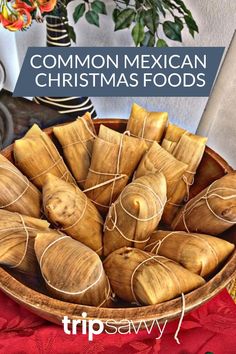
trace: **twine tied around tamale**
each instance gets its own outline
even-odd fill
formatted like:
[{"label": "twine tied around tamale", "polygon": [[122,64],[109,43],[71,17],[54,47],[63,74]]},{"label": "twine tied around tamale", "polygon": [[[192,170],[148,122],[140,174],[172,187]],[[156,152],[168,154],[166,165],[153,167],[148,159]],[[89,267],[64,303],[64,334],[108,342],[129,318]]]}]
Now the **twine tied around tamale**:
[{"label": "twine tied around tamale", "polygon": [[95,133],[93,133],[95,132],[91,130],[88,125],[85,119],[83,118],[85,117],[80,117],[80,118],[83,123],[85,127],[91,135],[95,138],[97,137]]},{"label": "twine tied around tamale", "polygon": [[109,283],[109,278],[106,276],[108,287],[107,294],[105,298],[97,307],[98,308],[102,307],[110,298],[113,302],[114,301],[115,293],[112,293],[111,290],[110,281]]},{"label": "twine tied around tamale", "polygon": [[[62,146],[63,149],[65,149],[71,146],[79,144],[82,144],[84,148],[88,154],[91,159],[91,153],[88,148],[86,143],[90,141],[95,139],[96,137],[95,133],[90,129],[87,123],[83,117],[78,118],[80,119],[91,136],[90,138],[86,139],[81,139],[81,136],[78,134],[78,140],[68,144]],[[78,133],[79,132],[77,130],[76,133]]]},{"label": "twine tied around tamale", "polygon": [[20,260],[16,265],[10,266],[8,267],[11,268],[15,268],[19,267],[24,260],[28,249],[29,239],[29,230],[35,230],[32,228],[27,227],[23,218],[21,214],[17,213],[14,214],[18,215],[21,221],[22,225],[21,227],[9,228],[4,228],[0,229],[0,233],[2,230],[3,232],[8,231],[15,231],[20,229],[21,230],[23,229],[25,232],[26,236],[25,247],[24,252],[21,259]]},{"label": "twine tied around tamale", "polygon": [[[194,183],[194,177],[196,173],[196,172],[189,171],[185,171],[186,174],[186,172],[193,175],[193,178],[191,182],[189,182],[187,176],[186,178],[185,173],[182,177],[182,179],[186,186],[186,194],[184,198],[184,201],[185,203],[188,202],[190,195],[190,188]],[[175,203],[171,202],[172,196],[171,196],[167,203],[168,204],[172,206],[178,207],[178,208],[183,206],[183,204],[177,203]]]},{"label": "twine tied around tamale", "polygon": [[58,157],[60,158],[56,161],[54,161],[54,163],[49,167],[45,170],[41,172],[35,176],[31,177],[30,180],[31,181],[33,181],[38,178],[49,172],[50,172],[50,170],[57,166],[62,160],[62,157]]},{"label": "twine tied around tamale", "polygon": [[106,181],[91,187],[84,190],[83,192],[85,193],[90,191],[104,186],[111,183],[111,182],[116,181],[122,178],[127,177],[127,175],[125,174],[121,174],[117,175],[113,173],[99,172],[94,170],[90,168],[89,167],[89,171],[95,174],[107,176],[118,176],[113,178],[115,179],[110,179]]},{"label": "twine tied around tamale", "polygon": [[188,233],[190,233],[190,232],[187,225],[186,218],[187,214],[189,215],[196,208],[199,201],[201,200],[205,200],[207,207],[212,214],[218,219],[223,222],[227,223],[232,224],[232,225],[236,223],[236,220],[231,221],[224,218],[214,212],[209,203],[208,199],[213,197],[217,197],[223,200],[228,200],[234,198],[236,198],[236,194],[233,194],[229,196],[222,196],[214,192],[221,190],[224,191],[232,191],[236,192],[234,188],[223,187],[219,187],[212,190],[211,191],[211,187],[218,181],[216,180],[208,187],[205,194],[198,199],[191,205],[187,208],[187,203],[184,207],[184,209],[177,220],[176,224],[178,223],[181,217],[182,217],[183,223],[185,228]]},{"label": "twine tied around tamale", "polygon": [[[180,344],[178,337],[178,336],[184,316],[185,312],[185,297],[183,292],[181,292],[180,282],[174,272],[165,264],[164,264],[156,259],[157,258],[162,258],[166,260],[166,258],[158,255],[156,255],[150,257],[143,261],[139,264],[137,266],[134,270],[131,276],[131,292],[136,304],[141,307],[141,305],[137,299],[137,298],[134,291],[134,285],[133,283],[135,274],[140,267],[144,264],[152,260],[155,261],[165,269],[168,272],[168,276],[170,272],[174,278],[180,293],[181,293],[182,303],[182,309],[180,318],[176,332],[174,337],[177,343]],[[141,250],[139,251],[143,253],[149,255],[149,254]],[[178,264],[176,262],[172,261],[171,262]]]},{"label": "twine tied around tamale", "polygon": [[[88,199],[85,194],[83,194],[84,202],[84,206],[80,215],[76,221],[72,224],[66,227],[57,229],[58,230],[66,231],[67,230],[74,227],[75,226],[81,221],[85,214],[87,207],[88,203]],[[47,196],[47,198],[44,197],[43,200],[43,205],[45,211],[47,208],[47,204],[50,200],[53,195],[54,194],[51,194]],[[77,192],[78,187],[73,184],[70,185],[75,188],[75,192]],[[100,250],[101,249],[97,250],[100,251]]]},{"label": "twine tied around tamale", "polygon": [[170,201],[172,199],[170,198],[167,202],[167,204],[177,207],[182,207],[183,205],[184,204],[180,204],[174,203]]},{"label": "twine tied around tamale", "polygon": [[68,295],[79,295],[84,293],[95,285],[99,282],[101,278],[104,273],[102,262],[101,261],[100,267],[101,269],[97,279],[91,284],[87,287],[81,290],[74,292],[69,292],[58,288],[54,286],[49,282],[51,281],[47,279],[43,273],[42,264],[43,259],[48,250],[58,242],[62,240],[67,238],[71,239],[71,237],[65,235],[55,240],[48,245],[43,252],[40,258],[40,259],[39,263],[43,279],[47,284],[50,287],[56,291]]},{"label": "twine tied around tamale", "polygon": [[96,201],[92,200],[92,202],[100,206],[105,208],[109,208],[109,207],[112,202],[113,195],[115,184],[115,182],[127,176],[126,174],[122,174],[118,171],[120,171],[120,162],[123,145],[123,140],[125,135],[130,135],[130,131],[125,131],[121,136],[119,147],[118,155],[117,158],[116,173],[103,172],[92,170],[94,169],[89,168],[89,171],[95,174],[99,175],[110,176],[114,176],[114,177],[108,180],[91,187],[84,190],[84,193],[88,192],[95,189],[100,188],[108,184],[112,183],[112,186],[110,196],[109,206],[101,204]]},{"label": "twine tied around tamale", "polygon": [[20,198],[22,198],[29,188],[31,188],[34,192],[38,193],[37,192],[30,184],[29,180],[24,176],[20,174],[19,173],[14,167],[8,166],[6,163],[6,166],[4,163],[0,164],[0,168],[4,169],[16,175],[21,181],[25,183],[26,187],[24,189],[20,194],[20,195],[16,197],[17,198],[7,204],[3,205],[0,205],[0,209],[3,209],[8,207],[12,205],[17,202]]},{"label": "twine tied around tamale", "polygon": [[179,231],[173,231],[171,232],[164,237],[163,239],[157,240],[149,244],[144,247],[144,250],[150,247],[151,246],[153,246],[149,252],[158,254],[159,249],[162,244],[166,238],[167,238],[173,234],[179,233]]},{"label": "twine tied around tamale", "polygon": [[[181,289],[179,281],[177,277],[173,271],[165,264],[157,260],[157,258],[166,260],[167,258],[158,255],[154,255],[144,260],[138,264],[132,273],[131,278],[131,289],[132,295],[137,305],[141,306],[141,305],[137,299],[137,298],[134,291],[134,278],[135,274],[140,267],[144,264],[152,260],[156,262],[164,268],[168,273],[168,274],[171,273],[175,280],[180,293],[181,293]],[[149,256],[149,255],[147,252],[140,250],[142,253]],[[176,264],[179,264],[171,260],[170,262],[172,262]]]},{"label": "twine tied around tamale", "polygon": [[[158,216],[160,214],[162,214],[165,204],[166,203],[162,203],[161,199],[158,194],[154,192],[154,190],[150,187],[146,185],[140,183],[132,182],[132,186],[142,186],[140,187],[145,188],[150,192],[151,192],[158,201],[161,207],[159,211],[149,217],[145,218],[140,218],[134,215],[127,210],[124,206],[122,202],[123,194],[125,193],[125,189],[122,191],[118,199],[118,201],[123,211],[132,218],[136,220],[136,221],[147,222],[152,220]],[[115,228],[123,238],[130,242],[139,243],[145,243],[151,238],[149,237],[144,240],[139,240],[131,239],[124,235],[124,234],[117,225],[118,217],[116,207],[116,203],[113,203],[110,208],[106,220],[104,224],[104,230],[113,231]],[[112,222],[112,227],[107,226],[108,220]],[[112,216],[112,212],[114,212],[114,221],[112,217]]]},{"label": "twine tied around tamale", "polygon": [[63,228],[60,229],[63,231],[67,231],[67,230],[72,228],[74,227],[81,221],[85,214],[88,202],[88,197],[87,199],[86,195],[83,196],[85,196],[85,200],[84,207],[79,217],[73,224]]},{"label": "twine tied around tamale", "polygon": [[[58,160],[55,160],[50,150],[49,150],[45,141],[44,133],[42,134],[41,132],[40,137],[42,140],[43,145],[51,159],[53,163],[53,164],[46,169],[46,170],[41,172],[37,175],[30,178],[30,181],[33,181],[38,178],[49,172],[49,171],[55,167],[57,167],[60,172],[61,176],[60,178],[63,179],[66,177],[66,179],[64,180],[68,181],[69,177],[69,172],[61,156],[59,156]],[[53,143],[52,146],[52,147],[57,155],[59,155],[59,153]],[[62,171],[60,167],[60,163],[62,163],[65,169],[65,172]]]},{"label": "twine tied around tamale", "polygon": [[103,246],[98,249],[94,251],[97,253],[98,253],[103,250]]},{"label": "twine tied around tamale", "polygon": [[78,138],[79,140],[74,141],[74,142],[63,145],[62,144],[62,149],[66,149],[67,148],[75,145],[82,144],[88,153],[91,158],[91,153],[89,152],[85,143],[89,142],[90,141],[95,139],[93,137],[86,139],[81,139],[79,136]]},{"label": "twine tied around tamale", "polygon": [[[179,231],[172,231],[166,235],[165,236],[165,237],[159,240],[154,241],[154,242],[149,244],[144,247],[144,250],[151,246],[153,246],[153,248],[149,251],[152,253],[158,254],[160,248],[164,241],[168,238],[174,234],[182,233]],[[214,256],[216,261],[216,265],[220,264],[219,263],[219,260],[217,254],[215,250],[207,240],[197,235],[191,233],[190,236],[198,239],[207,245],[212,252]]]},{"label": "twine tied around tamale", "polygon": [[150,143],[153,143],[154,141],[158,143],[158,144],[161,142],[153,139],[151,139],[145,138],[134,134],[130,133],[130,136],[136,138],[141,138],[141,139]]},{"label": "twine tied around tamale", "polygon": [[186,186],[186,194],[184,198],[184,202],[187,202],[189,200],[190,192],[190,188],[194,183],[194,179],[196,172],[191,171],[188,170],[184,172],[187,173],[193,176],[191,182],[188,181],[188,178],[184,173],[182,178]]},{"label": "twine tied around tamale", "polygon": [[140,138],[148,142],[152,143],[153,141],[157,141],[155,142],[159,143],[161,142],[153,139],[151,139],[145,138],[144,135],[146,127],[147,120],[150,115],[150,113],[148,113],[144,118],[142,126],[141,135],[137,135],[132,133],[130,133],[131,136],[136,138]]}]

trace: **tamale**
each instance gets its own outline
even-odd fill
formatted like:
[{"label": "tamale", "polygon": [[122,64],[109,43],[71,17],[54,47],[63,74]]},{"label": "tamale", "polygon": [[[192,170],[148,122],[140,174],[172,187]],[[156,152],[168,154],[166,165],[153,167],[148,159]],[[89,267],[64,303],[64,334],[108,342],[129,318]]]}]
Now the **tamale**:
[{"label": "tamale", "polygon": [[23,138],[15,141],[14,148],[14,154],[16,166],[30,179],[30,181],[38,187],[41,188],[44,182],[45,176],[48,172],[49,173],[53,174],[71,183],[75,183],[75,181],[59,153],[56,147],[52,141],[47,134],[42,131],[35,123]]},{"label": "tamale", "polygon": [[45,178],[45,183],[43,187],[43,201],[45,216],[58,228],[59,228],[70,236],[86,245],[95,251],[100,255],[102,254],[102,233],[103,221],[98,211],[91,201],[87,197],[77,186],[64,181],[57,177],[51,174],[47,174]]},{"label": "tamale", "polygon": [[161,172],[163,173],[166,179],[167,185],[167,198],[169,199],[173,193],[175,189],[176,185],[181,179],[188,166],[184,163],[180,161],[175,158],[157,143],[154,141],[150,148],[143,157],[139,164],[137,169],[135,173],[135,178],[152,173],[156,173]]},{"label": "tamale", "polygon": [[46,220],[38,219],[4,210],[0,210],[0,264],[9,268],[13,268],[31,276],[36,276],[41,272],[38,272],[38,265],[34,250],[34,244],[35,238],[38,232],[43,231],[49,232],[49,224]]},{"label": "tamale", "polygon": [[93,149],[91,164],[85,185],[85,190],[86,194],[103,214],[106,214],[112,202],[116,199],[127,183],[130,177],[133,173],[147,148],[146,143],[135,138],[114,131],[101,125],[100,128],[98,138],[95,139]]},{"label": "tamale", "polygon": [[131,135],[138,138],[145,140],[148,145],[155,141],[160,143],[168,122],[168,112],[150,112],[145,109],[137,104],[135,102],[132,106],[130,115],[127,126],[127,130],[130,131]]},{"label": "tamale", "polygon": [[182,135],[186,134],[187,135],[190,133],[188,132],[182,128],[173,124],[169,123],[163,140],[162,139],[162,144],[161,144],[164,149],[170,153],[172,153],[179,141],[182,136]]},{"label": "tamale", "polygon": [[76,121],[68,124],[54,127],[53,131],[62,146],[64,155],[67,163],[80,188],[83,188],[88,172],[90,166],[91,160],[92,150],[94,138],[96,137],[96,133],[93,124],[90,113],[86,113],[83,117],[79,117]]},{"label": "tamale", "polygon": [[184,174],[182,178],[178,183],[176,187],[174,192],[171,197],[168,201],[164,210],[163,217],[163,222],[168,225],[170,225],[178,211],[182,203],[188,201],[189,197],[189,190],[191,186],[194,182],[194,177],[197,169],[201,161],[205,148],[207,138],[195,135],[189,133],[189,134],[183,134],[178,143],[174,149],[172,153],[175,158],[179,160],[188,165],[188,167]]},{"label": "tamale", "polygon": [[124,247],[110,254],[104,261],[104,268],[109,279],[112,288],[115,294],[122,299],[129,302],[144,305],[151,305],[160,303],[174,298],[178,296],[182,293],[186,293],[194,289],[199,287],[205,283],[203,278],[189,271],[178,264],[164,257],[156,255],[133,248]]},{"label": "tamale", "polygon": [[177,262],[190,271],[203,277],[210,275],[227,258],[234,249],[235,246],[231,243],[216,237],[203,234],[191,233],[187,233],[183,231],[166,231],[158,230],[152,234],[145,248],[146,251],[166,257]]},{"label": "tamale", "polygon": [[58,299],[79,304],[105,307],[110,304],[110,296],[111,294],[109,281],[103,268],[103,265],[98,255],[88,247],[66,235],[55,233],[39,233],[36,238],[35,243],[35,252],[40,266],[41,272],[46,284],[49,293]]},{"label": "tamale", "polygon": [[196,196],[189,201],[186,205],[182,207],[176,216],[171,226],[173,230],[184,230],[188,232],[196,232],[213,235],[218,235],[225,231],[236,223],[236,172],[232,172],[215,181]]},{"label": "tamale", "polygon": [[118,198],[111,206],[105,222],[104,229],[105,230],[103,242],[104,242],[104,255],[106,256],[115,250],[125,246],[131,246],[143,249],[150,235],[156,228],[161,218],[164,206],[166,202],[166,181],[163,173],[158,174],[151,174],[139,178],[127,185]]},{"label": "tamale", "polygon": [[0,153],[0,209],[3,209],[38,218],[40,217],[41,211],[40,213],[41,194],[37,188],[7,159],[2,155]]}]

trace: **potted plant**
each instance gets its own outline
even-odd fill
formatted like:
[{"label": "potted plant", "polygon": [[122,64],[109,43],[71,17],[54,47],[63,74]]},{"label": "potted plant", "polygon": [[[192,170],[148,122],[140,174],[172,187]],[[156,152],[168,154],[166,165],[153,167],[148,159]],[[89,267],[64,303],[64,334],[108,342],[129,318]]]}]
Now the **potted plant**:
[{"label": "potted plant", "polygon": [[[192,37],[198,31],[198,27],[190,11],[182,0],[113,0],[113,9],[112,16],[114,23],[114,31],[118,31],[129,27],[135,46],[149,46],[166,47],[169,40],[182,42],[182,29],[187,28]],[[46,14],[49,19],[52,16],[60,18],[66,29],[67,34],[72,41],[76,42],[76,36],[73,27],[68,23],[67,6],[72,0],[6,0],[0,0],[0,21],[3,26],[9,30],[13,31],[26,29],[30,26],[32,19],[41,22]],[[75,7],[73,15],[75,24],[84,16],[89,24],[99,27],[99,22],[100,16],[107,15],[106,5],[105,1],[97,0],[81,0],[79,4]]]}]

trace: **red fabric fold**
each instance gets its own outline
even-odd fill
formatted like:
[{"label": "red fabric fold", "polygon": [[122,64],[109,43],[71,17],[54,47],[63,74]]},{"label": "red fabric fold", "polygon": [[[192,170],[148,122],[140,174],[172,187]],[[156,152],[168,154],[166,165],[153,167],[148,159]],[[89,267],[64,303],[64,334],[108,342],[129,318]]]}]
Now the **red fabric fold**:
[{"label": "red fabric fold", "polygon": [[180,341],[180,346],[175,342],[174,335],[178,325],[178,321],[169,322],[166,326],[163,336],[157,340],[156,338],[159,334],[158,330],[154,328],[149,335],[145,330],[141,330],[138,334],[133,333],[126,335],[116,334],[114,335],[103,333],[94,337],[93,341],[89,342],[87,336],[80,333],[76,335],[69,335],[65,334],[62,327],[54,325],[29,312],[0,292],[0,353],[7,354],[25,353],[36,354],[47,354],[51,353],[56,354],[75,354],[79,353],[94,354],[134,354],[138,353],[143,354],[204,354],[209,352],[216,354],[236,354],[236,306],[228,293],[224,290],[210,301],[185,316],[178,337]]}]

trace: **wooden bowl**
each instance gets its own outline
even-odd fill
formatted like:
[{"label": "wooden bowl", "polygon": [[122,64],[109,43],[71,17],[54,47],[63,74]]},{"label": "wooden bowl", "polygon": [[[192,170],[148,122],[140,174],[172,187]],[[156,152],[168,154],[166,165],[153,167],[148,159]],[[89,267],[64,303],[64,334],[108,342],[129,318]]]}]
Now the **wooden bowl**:
[{"label": "wooden bowl", "polygon": [[[161,322],[179,317],[182,310],[182,302],[180,297],[157,305],[125,308],[123,304],[118,304],[116,308],[99,308],[69,303],[54,299],[46,295],[43,285],[39,287],[35,285],[33,280],[20,279],[17,275],[10,271],[0,267],[0,289],[14,300],[34,313],[54,323],[61,324],[64,315],[71,319],[82,319],[81,314],[86,311],[88,319],[98,319],[104,322],[113,318],[118,327],[118,322],[124,319],[132,320],[136,324],[144,320],[148,322],[156,319]],[[184,312],[188,312],[199,306],[217,294],[232,280],[235,275],[236,269],[236,250],[220,269],[201,287],[185,295],[186,304]],[[196,175],[195,182],[191,189],[191,198],[215,180],[232,171],[232,168],[215,152],[207,147]],[[117,131],[122,132],[126,129],[127,120],[111,119],[99,119],[94,121],[95,126],[97,131],[101,123]],[[236,243],[236,228],[234,227],[224,233],[223,237],[232,240]],[[13,162],[12,145],[1,152],[4,156]],[[52,129],[50,128],[45,131],[52,137]]]}]

